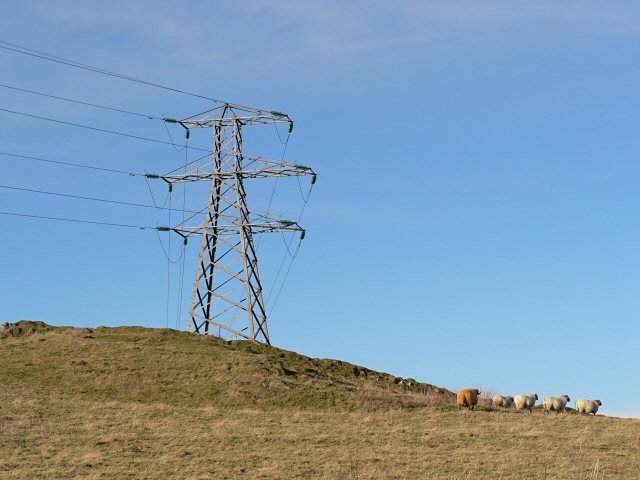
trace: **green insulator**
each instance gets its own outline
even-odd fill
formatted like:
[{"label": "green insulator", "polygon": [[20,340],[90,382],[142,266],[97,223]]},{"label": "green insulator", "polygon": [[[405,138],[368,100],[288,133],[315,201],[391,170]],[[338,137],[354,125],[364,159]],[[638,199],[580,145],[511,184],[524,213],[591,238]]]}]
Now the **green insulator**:
[{"label": "green insulator", "polygon": [[296,164],[294,165],[296,169],[304,171],[310,171],[311,169],[310,167],[302,165]]},{"label": "green insulator", "polygon": [[183,244],[184,245],[186,246],[188,242],[188,237],[184,237]]},{"label": "green insulator", "polygon": [[170,227],[162,226],[158,227],[156,227],[156,230],[159,231],[170,231],[171,229]]},{"label": "green insulator", "polygon": [[270,113],[275,116],[281,117],[285,117],[286,115],[286,114],[279,112],[275,111],[271,111]]},{"label": "green insulator", "polygon": [[306,234],[306,230],[302,230],[300,237],[300,240],[303,240],[305,238]]},{"label": "green insulator", "polygon": [[156,174],[152,174],[148,173],[150,174],[144,174],[145,178],[152,179],[159,179],[160,177],[160,176]]},{"label": "green insulator", "polygon": [[290,121],[289,129],[288,132],[291,133],[293,131],[294,123],[293,121]]},{"label": "green insulator", "polygon": [[190,130],[188,129],[186,129],[186,139],[189,139],[190,137]]},{"label": "green insulator", "polygon": [[284,226],[286,227],[291,226],[295,224],[295,222],[288,220],[280,220],[279,223]]},{"label": "green insulator", "polygon": [[312,184],[313,186],[316,182],[317,176],[315,173],[312,177],[311,185]]},{"label": "green insulator", "polygon": [[178,123],[178,120],[171,118],[163,118],[163,121],[167,123]]},{"label": "green insulator", "polygon": [[173,190],[173,184],[171,183],[169,183],[169,192],[171,193]]}]

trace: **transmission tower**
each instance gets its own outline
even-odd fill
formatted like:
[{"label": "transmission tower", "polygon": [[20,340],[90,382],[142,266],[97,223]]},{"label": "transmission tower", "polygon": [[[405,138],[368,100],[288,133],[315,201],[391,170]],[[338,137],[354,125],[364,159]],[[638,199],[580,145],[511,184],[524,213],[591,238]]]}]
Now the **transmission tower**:
[{"label": "transmission tower", "polygon": [[183,237],[202,236],[202,240],[189,321],[189,330],[206,335],[213,334],[223,337],[240,337],[270,344],[267,316],[253,235],[274,232],[299,232],[304,239],[304,231],[297,222],[249,208],[244,183],[245,179],[312,175],[315,184],[315,172],[309,167],[244,153],[242,146],[244,126],[271,124],[288,124],[290,133],[294,125],[289,116],[283,113],[258,110],[226,104],[218,108],[181,120],[164,119],[184,126],[188,139],[191,129],[211,129],[213,133],[213,153],[161,176],[170,185],[181,182],[211,182],[208,206],[201,211],[205,221],[193,226],[189,226],[190,218],[171,229]]}]

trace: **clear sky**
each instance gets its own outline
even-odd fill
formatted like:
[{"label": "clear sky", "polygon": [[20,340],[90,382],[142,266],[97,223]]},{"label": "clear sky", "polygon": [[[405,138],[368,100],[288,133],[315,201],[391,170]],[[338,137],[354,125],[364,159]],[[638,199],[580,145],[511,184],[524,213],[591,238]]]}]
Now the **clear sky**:
[{"label": "clear sky", "polygon": [[[269,324],[274,345],[313,356],[337,358],[450,388],[480,386],[506,394],[525,393],[601,398],[603,413],[640,416],[639,356],[640,206],[638,201],[640,93],[640,5],[636,2],[575,1],[235,2],[25,2],[7,2],[0,17],[1,40],[209,96],[289,113],[296,122],[285,159],[314,166],[320,174],[302,222],[309,230]],[[186,327],[198,245],[188,245],[181,318],[178,322],[180,264],[169,266],[169,312],[167,316],[167,261],[154,232],[1,216],[0,254],[2,261],[0,322],[29,318],[76,326],[130,325]],[[133,171],[163,173],[184,163],[184,153],[165,146],[65,126],[0,112],[0,151]],[[180,117],[208,109],[208,102],[0,50],[0,83],[154,115]],[[105,174],[3,157],[1,185],[147,203],[152,201],[141,178]],[[65,199],[0,188],[0,211],[146,225],[167,225],[167,212]],[[1,87],[0,107],[165,140],[163,123],[48,99]],[[302,205],[295,178],[279,182],[273,209],[294,218]],[[269,288],[283,254],[282,240],[270,238],[262,248],[263,279]],[[283,149],[273,130],[245,131],[260,154],[279,155]],[[207,192],[187,189],[187,208],[202,207]],[[256,187],[253,205],[265,205],[271,186]],[[150,181],[157,202],[165,201],[166,188]],[[176,237],[171,245],[172,260],[181,254]],[[197,137],[192,144],[207,147],[207,137]],[[175,127],[171,132],[181,142],[184,135]],[[181,206],[181,189],[171,199]]]}]

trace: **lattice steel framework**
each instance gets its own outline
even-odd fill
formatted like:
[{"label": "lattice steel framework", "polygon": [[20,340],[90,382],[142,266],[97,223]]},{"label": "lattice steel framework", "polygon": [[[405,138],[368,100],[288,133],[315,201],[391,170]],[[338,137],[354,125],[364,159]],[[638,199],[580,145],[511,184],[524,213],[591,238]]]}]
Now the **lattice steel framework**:
[{"label": "lattice steel framework", "polygon": [[253,235],[272,232],[300,232],[304,236],[304,230],[295,222],[263,212],[249,209],[244,180],[250,178],[312,175],[315,183],[315,173],[311,168],[282,161],[243,153],[242,144],[243,127],[249,125],[286,123],[292,130],[293,122],[286,114],[245,109],[230,105],[224,106],[178,122],[186,129],[209,128],[213,130],[213,153],[187,164],[186,171],[179,172],[183,167],[161,176],[167,183],[210,181],[211,185],[208,206],[201,211],[204,215],[204,222],[190,227],[193,217],[171,229],[185,238],[197,235],[202,235],[202,241],[190,315],[189,329],[202,334],[215,334],[222,337],[240,337],[270,344],[269,330]]}]

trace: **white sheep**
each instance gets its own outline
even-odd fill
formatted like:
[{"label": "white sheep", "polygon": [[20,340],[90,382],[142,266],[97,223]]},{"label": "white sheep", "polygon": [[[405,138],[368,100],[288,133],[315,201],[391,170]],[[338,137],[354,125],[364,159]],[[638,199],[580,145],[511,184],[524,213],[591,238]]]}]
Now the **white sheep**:
[{"label": "white sheep", "polygon": [[599,407],[603,403],[599,400],[589,400],[585,398],[578,398],[575,403],[576,409],[578,413],[591,414],[596,415]]},{"label": "white sheep", "polygon": [[514,397],[510,396],[495,395],[492,400],[494,408],[495,407],[500,407],[509,408],[513,405],[514,399]]},{"label": "white sheep", "polygon": [[528,409],[530,413],[531,413],[536,401],[539,399],[537,393],[532,393],[534,394],[528,395],[520,394],[515,396],[514,402],[517,409],[520,410],[524,409]]},{"label": "white sheep", "polygon": [[543,407],[546,412],[557,411],[555,412],[562,413],[565,409],[567,404],[570,400],[568,395],[565,394],[560,397],[556,397],[548,396],[544,398],[543,403]]}]

